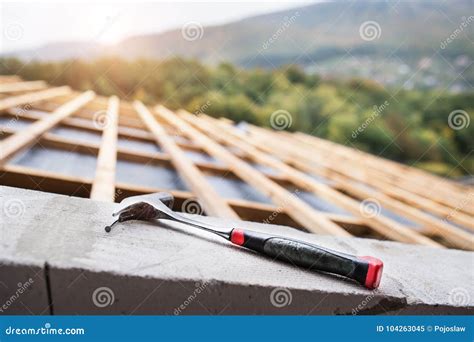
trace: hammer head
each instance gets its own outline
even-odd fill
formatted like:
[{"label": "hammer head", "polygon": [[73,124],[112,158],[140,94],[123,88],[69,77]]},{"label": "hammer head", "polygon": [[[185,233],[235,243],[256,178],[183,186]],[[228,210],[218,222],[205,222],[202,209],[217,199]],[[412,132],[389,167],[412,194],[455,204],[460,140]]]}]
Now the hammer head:
[{"label": "hammer head", "polygon": [[171,209],[174,202],[174,198],[172,194],[164,192],[128,197],[120,202],[122,208],[112,216],[119,216],[112,224],[105,227],[106,232],[110,232],[114,224],[130,220],[148,220],[164,218],[169,218],[174,215]]}]

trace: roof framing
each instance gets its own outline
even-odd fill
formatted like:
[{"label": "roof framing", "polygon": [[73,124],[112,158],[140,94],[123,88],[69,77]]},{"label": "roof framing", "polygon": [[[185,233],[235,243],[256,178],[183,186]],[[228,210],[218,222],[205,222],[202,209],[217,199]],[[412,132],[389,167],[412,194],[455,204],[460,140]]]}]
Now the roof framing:
[{"label": "roof framing", "polygon": [[[140,102],[128,103],[115,97],[105,98],[90,91],[80,94],[73,93],[69,87],[50,88],[44,81],[24,82],[17,77],[0,77],[0,116],[32,122],[26,128],[20,129],[0,124],[0,131],[3,136],[0,145],[1,184],[35,189],[107,201],[119,201],[126,196],[160,191],[165,189],[116,182],[116,160],[126,160],[144,164],[159,164],[176,170],[191,191],[172,190],[179,204],[189,199],[197,198],[207,214],[215,216],[284,224],[316,233],[345,236],[356,235],[440,247],[444,246],[473,250],[474,212],[473,189],[419,170],[302,133],[277,132],[249,125],[244,132],[227,119],[216,119],[203,115],[196,116],[184,111],[174,112],[162,106],[149,109]],[[12,157],[36,143],[46,147],[98,156],[94,178],[78,177],[9,163]],[[206,175],[218,175],[224,179],[238,178],[271,199],[272,204],[222,197],[207,180]],[[336,205],[354,216],[338,215],[318,210],[288,190],[288,186],[300,188]],[[417,224],[416,229],[384,215],[364,216],[360,205],[366,199],[375,200],[383,207]],[[51,131],[56,125],[103,135],[100,143],[56,135]],[[118,145],[119,138],[157,144],[164,151],[155,153],[129,149]],[[193,160],[186,155],[186,150],[204,153],[224,163],[220,164]],[[98,112],[103,112],[107,124],[100,128],[95,121]],[[276,174],[254,168],[252,163],[275,169]],[[316,181],[312,175],[327,178],[327,183]],[[45,115],[37,112],[33,109],[51,112]]]}]

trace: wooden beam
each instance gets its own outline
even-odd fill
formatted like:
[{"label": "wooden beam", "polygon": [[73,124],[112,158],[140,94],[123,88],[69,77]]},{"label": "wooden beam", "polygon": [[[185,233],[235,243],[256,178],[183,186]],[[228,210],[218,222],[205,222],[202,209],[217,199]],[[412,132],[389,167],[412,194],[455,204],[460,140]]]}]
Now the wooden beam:
[{"label": "wooden beam", "polygon": [[[61,123],[62,126],[84,130],[100,134],[103,130],[101,128],[94,125],[91,120],[80,118],[76,116],[64,119]],[[119,126],[118,131],[119,138],[125,138],[149,142],[155,142],[153,135],[147,131],[140,130],[122,126]],[[38,120],[44,117],[44,115],[38,113],[26,111],[27,110],[17,111],[11,108],[0,114],[0,115],[5,114],[18,118],[33,121]],[[202,151],[198,146],[181,141],[177,141],[178,146],[185,150]],[[32,109],[42,109],[33,104]]]},{"label": "wooden beam", "polygon": [[156,106],[156,113],[162,118],[182,132],[205,150],[210,155],[226,163],[233,172],[237,176],[270,198],[276,204],[282,208],[291,217],[310,231],[317,233],[329,234],[341,236],[352,236],[347,231],[332,222],[315,210],[309,205],[287,190],[271,180],[247,163],[237,157],[221,146],[210,139],[172,112],[162,106]]},{"label": "wooden beam", "polygon": [[[100,145],[94,142],[87,142],[83,140],[71,138],[68,138],[49,132],[41,136],[40,142],[43,146],[70,151],[79,151],[82,153],[91,154],[97,156],[99,152]],[[168,154],[160,152],[155,153],[144,151],[140,151],[124,147],[117,147],[117,155],[118,159],[140,163],[146,163],[150,162],[168,167],[172,167],[170,158]],[[195,161],[194,164],[199,168],[202,173],[223,176],[231,175],[231,171],[225,165],[202,161]],[[11,136],[20,130],[6,127],[0,125],[0,132],[6,136]],[[269,174],[266,176],[280,184],[287,181],[282,175],[274,174]],[[64,119],[61,125],[65,122],[74,118]],[[202,150],[196,146],[199,151],[203,151]]]},{"label": "wooden beam", "polygon": [[1,84],[8,83],[15,83],[22,82],[22,80],[19,76],[15,75],[0,75],[0,82]]},{"label": "wooden beam", "polygon": [[[381,235],[397,241],[427,245],[431,246],[442,247],[440,244],[407,227],[380,215],[368,219],[362,216],[359,202],[335,190],[324,184],[316,182],[314,179],[299,171],[287,165],[274,157],[262,152],[251,144],[251,137],[238,134],[235,128],[204,115],[200,115],[199,119],[189,120],[195,127],[204,131],[210,136],[225,143],[238,148],[246,153],[256,162],[268,166],[284,174],[294,185],[312,192],[317,196],[332,201],[357,217],[365,221],[366,225],[374,230]],[[210,126],[211,122],[218,126]]]},{"label": "wooden beam", "polygon": [[0,110],[5,110],[5,109],[25,104],[28,104],[58,96],[66,95],[71,93],[71,89],[67,86],[61,87],[53,88],[37,92],[29,93],[5,98],[0,100]]},{"label": "wooden beam", "polygon": [[467,250],[473,250],[474,246],[473,235],[461,229],[436,219],[425,213],[375,191],[369,190],[352,182],[341,182],[341,176],[332,172],[319,172],[321,165],[315,166],[311,156],[308,155],[308,151],[303,150],[296,144],[290,145],[284,138],[280,137],[280,139],[272,134],[258,134],[264,132],[259,129],[251,129],[252,133],[260,144],[258,146],[262,149],[271,149],[272,153],[279,158],[305,172],[312,173],[326,177],[337,183],[342,189],[348,193],[363,193],[363,195],[357,196],[361,199],[373,198],[377,200],[384,206],[391,210],[420,224],[431,234],[439,234],[454,245]]},{"label": "wooden beam", "polygon": [[350,162],[353,168],[359,168],[364,175],[369,179],[371,183],[377,181],[385,184],[394,186],[398,189],[407,191],[411,194],[423,197],[425,201],[430,201],[435,205],[439,203],[451,209],[456,209],[470,214],[474,214],[474,205],[460,205],[465,202],[465,197],[469,191],[466,187],[430,174],[421,170],[416,170],[415,168],[400,164],[353,149],[315,137],[306,135],[302,133],[292,134],[292,139],[295,144],[295,138],[299,144],[304,144],[309,148],[317,148],[324,151],[330,155],[332,159],[339,159],[339,164]]},{"label": "wooden beam", "polygon": [[[381,179],[380,175],[374,173],[369,164],[363,165],[357,167],[358,161],[352,160],[338,160],[334,155],[335,151],[328,150],[324,158],[319,159],[318,162],[328,168],[346,177],[368,184],[383,193],[393,198],[426,211],[440,217],[444,218],[448,221],[453,222],[474,230],[474,219],[466,213],[471,209],[474,196],[468,193],[458,199],[459,203],[456,207],[446,206],[422,196],[416,192],[409,191],[408,189],[416,189],[415,185],[405,190],[394,181],[388,181]],[[277,136],[278,140],[287,139],[289,143],[293,140],[284,136]],[[350,171],[343,166],[350,162],[352,167]],[[432,184],[427,188],[437,189],[436,184]],[[298,145],[300,152],[305,150],[304,146]],[[314,151],[317,146],[314,146],[307,152]],[[453,190],[451,196],[460,191]],[[293,141],[292,145],[297,144]],[[357,168],[360,171],[356,172]]]},{"label": "wooden beam", "polygon": [[158,145],[162,147],[168,154],[173,165],[188,186],[197,197],[202,205],[205,212],[209,215],[221,217],[238,219],[238,216],[213,188],[200,171],[176,144],[145,106],[140,101],[134,101],[134,107],[143,122],[154,136]]},{"label": "wooden beam", "polygon": [[415,181],[410,184],[428,186],[435,183],[440,187],[446,187],[447,190],[452,191],[467,191],[466,186],[456,183],[451,180],[434,175],[422,170],[387,159],[381,157],[375,156],[363,151],[354,149],[349,147],[316,137],[299,132],[296,132],[292,135],[298,140],[310,143],[318,143],[328,148],[329,148],[332,153],[336,149],[337,153],[343,156],[355,158],[359,163],[370,164],[372,167],[389,174],[399,181],[404,180]]},{"label": "wooden beam", "polygon": [[95,96],[94,92],[88,91],[75,98],[75,99],[65,104],[49,115],[31,125],[27,128],[1,141],[0,142],[0,166],[1,166],[18,151],[25,148],[34,143],[36,139],[53,127],[57,125],[60,121],[69,116]]},{"label": "wooden beam", "polygon": [[[5,185],[73,196],[81,197],[85,198],[89,197],[92,183],[91,179],[81,177],[64,175],[55,172],[39,170],[33,168],[8,164],[0,171],[0,184]],[[270,217],[273,219],[268,223],[295,226],[295,222],[290,219],[284,212],[279,212],[279,208],[272,205],[237,199],[225,199],[231,208],[244,218],[251,221],[258,222],[263,222]],[[195,197],[192,193],[185,191],[171,190],[147,187],[118,182],[116,185],[116,201],[120,201],[125,198],[131,196],[165,191],[170,193],[176,198],[175,210],[182,210],[181,205],[185,200]],[[326,215],[329,219],[339,224],[361,230],[363,223],[351,217],[336,215]],[[280,213],[275,216],[275,212]]]},{"label": "wooden beam", "polygon": [[110,97],[106,114],[105,125],[103,131],[102,140],[98,156],[96,173],[92,187],[90,198],[96,200],[114,202],[115,194],[115,172],[117,157],[118,124],[119,110],[119,99],[115,96]]},{"label": "wooden beam", "polygon": [[10,83],[0,84],[0,93],[22,92],[27,91],[39,90],[47,88],[47,83],[43,81],[30,81],[28,82],[20,82]]}]

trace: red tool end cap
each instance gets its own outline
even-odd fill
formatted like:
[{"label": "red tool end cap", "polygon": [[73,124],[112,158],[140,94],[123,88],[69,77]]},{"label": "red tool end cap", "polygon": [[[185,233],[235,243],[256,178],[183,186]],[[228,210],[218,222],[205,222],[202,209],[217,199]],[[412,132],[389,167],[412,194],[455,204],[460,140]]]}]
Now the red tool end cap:
[{"label": "red tool end cap", "polygon": [[383,262],[379,259],[369,256],[363,256],[358,258],[365,260],[369,265],[368,271],[366,276],[365,285],[366,287],[370,289],[374,289],[378,288],[379,285],[381,280],[383,268]]}]

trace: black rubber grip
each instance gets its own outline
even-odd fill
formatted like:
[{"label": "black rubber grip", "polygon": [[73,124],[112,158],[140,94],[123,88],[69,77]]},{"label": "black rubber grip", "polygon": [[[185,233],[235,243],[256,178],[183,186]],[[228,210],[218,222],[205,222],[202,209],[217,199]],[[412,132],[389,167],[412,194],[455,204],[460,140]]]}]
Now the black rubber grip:
[{"label": "black rubber grip", "polygon": [[367,276],[369,269],[369,262],[359,257],[323,248],[309,243],[288,238],[280,237],[247,230],[234,230],[231,241],[235,243],[247,248],[260,252],[270,257],[285,261],[309,270],[314,270],[332,273],[346,277],[355,280],[361,284],[367,286]]}]

